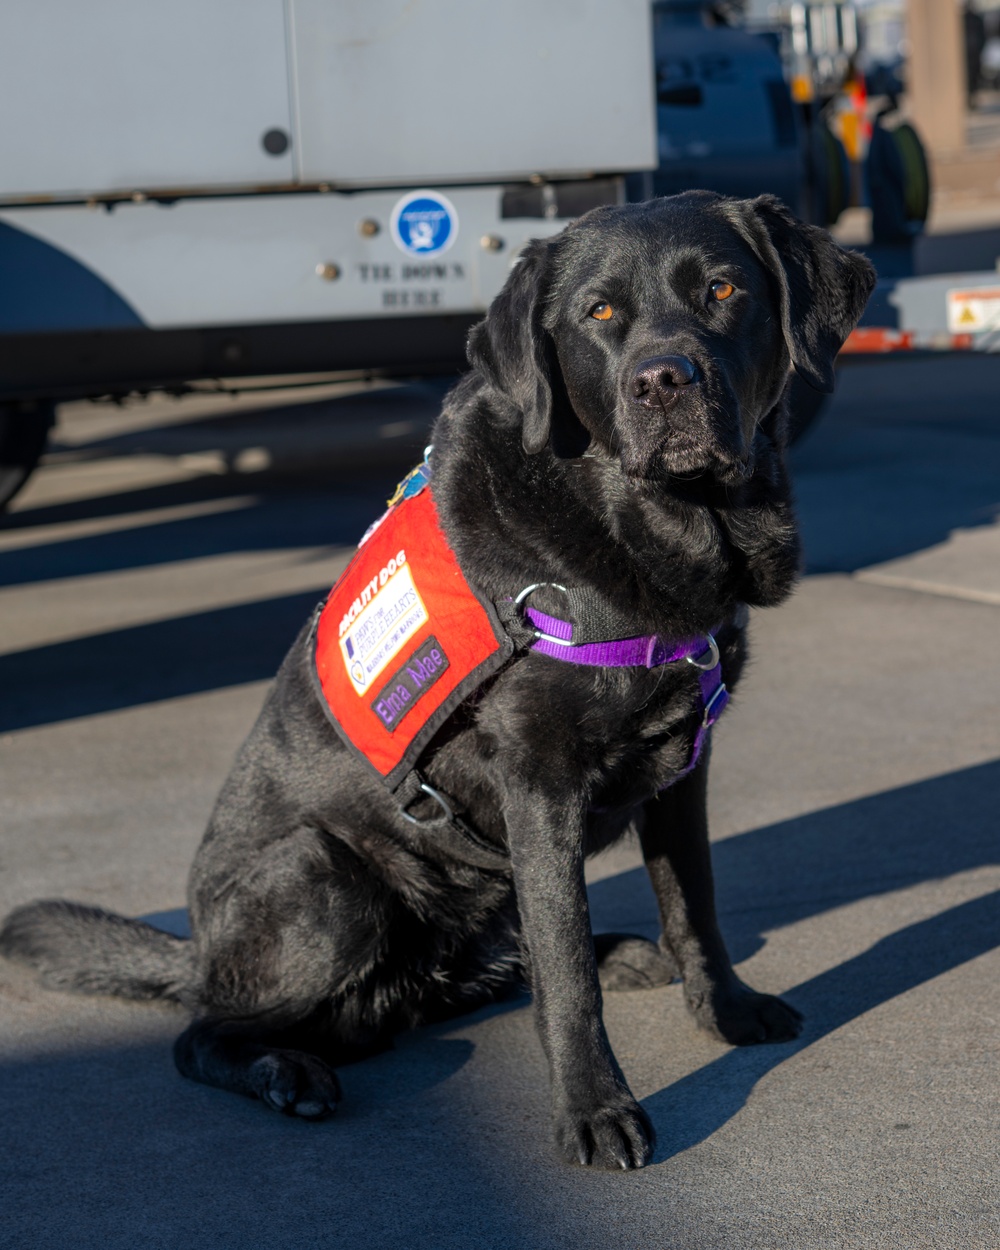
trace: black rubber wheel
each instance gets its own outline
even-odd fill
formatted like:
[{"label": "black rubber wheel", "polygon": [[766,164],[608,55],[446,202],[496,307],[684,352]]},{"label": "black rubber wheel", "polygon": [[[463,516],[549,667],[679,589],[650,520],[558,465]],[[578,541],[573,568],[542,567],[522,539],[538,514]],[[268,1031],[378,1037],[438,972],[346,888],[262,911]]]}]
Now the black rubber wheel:
[{"label": "black rubber wheel", "polygon": [[923,231],[930,204],[931,183],[926,154],[918,135],[908,123],[902,123],[893,130],[883,126],[881,115],[876,121],[871,138],[866,165],[869,195],[872,212],[872,235],[875,245],[909,243]]},{"label": "black rubber wheel", "polygon": [[834,225],[848,204],[850,196],[850,167],[846,152],[839,139],[832,133],[824,120],[820,119],[813,127],[809,147],[809,163],[812,207],[811,216],[812,223],[827,227]]},{"label": "black rubber wheel", "polygon": [[930,176],[927,158],[922,142],[912,126],[905,122],[899,124],[891,133],[902,161],[904,176],[903,192],[906,215],[910,221],[923,223],[927,220],[930,204]]},{"label": "black rubber wheel", "polygon": [[818,420],[830,396],[816,390],[803,380],[797,373],[793,373],[789,383],[787,396],[788,418],[786,441],[789,446],[796,444]]},{"label": "black rubber wheel", "polygon": [[0,402],[0,510],[4,509],[26,482],[37,465],[45,449],[49,432],[55,422],[55,405],[50,401]]}]

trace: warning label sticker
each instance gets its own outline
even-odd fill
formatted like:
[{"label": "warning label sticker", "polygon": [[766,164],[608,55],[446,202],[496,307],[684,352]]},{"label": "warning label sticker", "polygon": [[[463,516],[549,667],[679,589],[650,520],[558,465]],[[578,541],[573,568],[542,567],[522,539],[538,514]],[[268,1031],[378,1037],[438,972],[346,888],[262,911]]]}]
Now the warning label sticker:
[{"label": "warning label sticker", "polygon": [[952,333],[975,333],[1000,329],[1000,287],[968,290],[950,290],[947,295],[948,330]]},{"label": "warning label sticker", "polygon": [[415,631],[428,621],[429,616],[414,584],[409,566],[404,563],[395,569],[356,615],[340,638],[340,647],[346,670],[357,693],[362,695],[370,684],[410,641]]}]

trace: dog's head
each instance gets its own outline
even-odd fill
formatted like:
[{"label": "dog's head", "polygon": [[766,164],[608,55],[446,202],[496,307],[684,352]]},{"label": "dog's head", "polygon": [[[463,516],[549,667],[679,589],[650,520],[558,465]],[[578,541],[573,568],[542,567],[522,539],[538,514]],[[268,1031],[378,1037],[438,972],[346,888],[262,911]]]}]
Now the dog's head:
[{"label": "dog's head", "polygon": [[866,258],[838,247],[826,232],[799,222],[772,196],[736,201],[705,192],[692,192],[641,204],[595,209],[550,240],[535,240],[525,250],[485,318],[470,334],[469,360],[521,415],[523,448],[533,454],[550,444],[558,455],[578,455],[589,445],[618,457],[627,476],[642,479],[712,470],[727,478],[748,471],[755,429],[778,405],[791,365],[816,390],[832,391],[834,357],[860,317],[874,283],[874,271]]}]

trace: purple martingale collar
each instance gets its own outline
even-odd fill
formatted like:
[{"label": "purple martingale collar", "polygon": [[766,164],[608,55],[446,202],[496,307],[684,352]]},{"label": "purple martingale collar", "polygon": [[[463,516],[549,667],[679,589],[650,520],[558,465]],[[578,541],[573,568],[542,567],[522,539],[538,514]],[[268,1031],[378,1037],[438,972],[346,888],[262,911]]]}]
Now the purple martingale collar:
[{"label": "purple martingale collar", "polygon": [[[616,640],[573,644],[573,624],[524,604],[522,609],[525,620],[534,628],[536,636],[529,649],[558,660],[587,666],[655,668],[667,663],[686,661],[699,670],[699,681],[703,714],[693,745],[691,759],[685,768],[670,784],[692,771],[698,762],[710,729],[720,717],[730,698],[723,680],[719,649],[712,633],[673,646],[655,634]],[[517,599],[523,602],[524,592]]]}]

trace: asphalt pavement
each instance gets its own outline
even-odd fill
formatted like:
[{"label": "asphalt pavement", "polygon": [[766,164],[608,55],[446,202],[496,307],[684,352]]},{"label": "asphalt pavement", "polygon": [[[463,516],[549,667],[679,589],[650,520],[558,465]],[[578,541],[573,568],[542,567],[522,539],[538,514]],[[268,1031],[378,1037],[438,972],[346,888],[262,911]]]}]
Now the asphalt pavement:
[{"label": "asphalt pavement", "polygon": [[[185,1019],[171,1009],[46,993],[16,968],[0,965],[0,1247],[169,1250],[182,1247],[393,1250],[821,1250],[996,1250],[1000,1245],[1000,893],[1000,522],[1000,357],[875,361],[846,367],[829,411],[793,454],[809,566],[793,600],[752,618],[754,664],[716,732],[711,801],[721,922],[742,976],[757,987],[786,994],[808,1017],[795,1044],[733,1050],[697,1032],[676,988],[607,996],[605,1019],[620,1062],[660,1135],[654,1163],[638,1174],[607,1174],[561,1165],[550,1148],[546,1075],[528,1004],[521,1001],[402,1037],[394,1051],[341,1071],[346,1101],[328,1124],[284,1120],[252,1102],[184,1081],[173,1071],[169,1046]],[[52,454],[0,527],[0,909],[37,897],[75,897],[183,931],[185,874],[215,794],[287,645],[421,446],[441,388],[352,385],[236,401],[217,397],[64,407]],[[635,847],[625,846],[590,866],[594,926],[656,934],[655,907]]]}]

